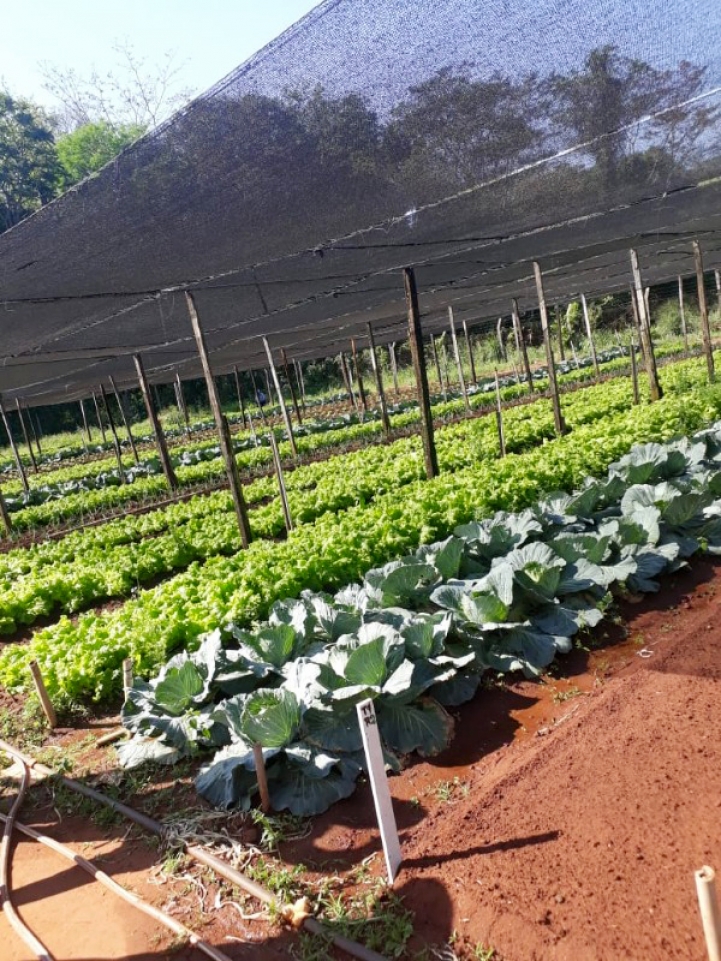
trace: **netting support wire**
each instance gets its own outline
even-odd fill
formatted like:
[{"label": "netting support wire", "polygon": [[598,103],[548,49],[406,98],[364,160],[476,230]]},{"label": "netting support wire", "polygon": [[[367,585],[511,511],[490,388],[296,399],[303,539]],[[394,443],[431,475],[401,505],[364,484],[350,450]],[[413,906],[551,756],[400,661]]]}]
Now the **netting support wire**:
[{"label": "netting support wire", "polygon": [[122,459],[122,454],[118,436],[111,410],[108,397],[104,385],[101,383],[99,387],[103,405],[107,418],[112,437],[114,450],[117,463],[119,476],[121,483],[125,483],[126,479]]},{"label": "netting support wire", "polygon": [[360,365],[355,338],[351,338],[351,347],[353,362],[358,388],[358,393],[362,409],[361,414],[361,420],[368,410],[367,398]]},{"label": "netting support wire", "polygon": [[92,436],[83,400],[80,398],[79,403],[83,425],[87,439],[87,443],[92,443]]},{"label": "netting support wire", "polygon": [[174,384],[176,403],[180,415],[184,425],[184,431],[187,438],[190,438],[190,424],[187,406],[185,401],[182,383],[179,372],[177,370],[175,374]]},{"label": "netting support wire", "polygon": [[92,397],[94,404],[98,424],[102,439],[103,445],[107,444],[107,438],[104,426],[102,422],[101,414],[97,396],[95,390],[92,390]]},{"label": "netting support wire", "polygon": [[462,324],[464,335],[469,361],[470,372],[473,383],[477,386],[477,376],[474,357],[473,353],[473,349],[467,325],[466,319],[463,319]]},{"label": "netting support wire", "polygon": [[631,249],[630,253],[633,277],[633,293],[635,297],[647,374],[649,379],[651,401],[658,401],[663,395],[663,391],[659,382],[656,361],[650,329],[650,321],[646,302],[637,253],[635,249]]},{"label": "netting support wire", "polygon": [[141,354],[134,354],[133,358],[140,387],[161,464],[169,489],[174,492],[178,489],[178,481],[171,463],[164,433],[157,413],[154,404],[142,359]]},{"label": "netting support wire", "polygon": [[13,456],[23,489],[27,494],[29,491],[29,486],[26,473],[14,438],[10,426],[2,396],[0,393],[0,413],[9,441]]},{"label": "netting support wire", "polygon": [[435,337],[432,333],[430,337],[431,350],[437,377],[440,390],[442,394],[445,403],[447,400],[447,394],[445,384],[442,375]]},{"label": "netting support wire", "polygon": [[448,306],[448,317],[454,356],[456,362],[459,380],[459,384],[464,401],[466,413],[468,417],[471,413],[471,409],[467,391],[462,363],[455,326],[454,314],[452,306]]},{"label": "netting support wire", "polygon": [[715,383],[715,370],[713,354],[713,349],[710,331],[708,310],[704,280],[704,272],[702,252],[698,240],[692,242],[693,249],[697,283],[698,297],[704,353],[706,357],[709,383]]},{"label": "netting support wire", "polygon": [[186,290],[185,296],[192,327],[206,383],[210,403],[219,436],[221,450],[225,464],[228,481],[232,496],[243,548],[248,548],[252,538],[246,505],[234,452],[228,421],[222,411],[217,385],[214,378],[193,294]]},{"label": "netting support wire", "polygon": [[429,387],[423,345],[422,332],[415,275],[412,268],[406,267],[403,272],[405,295],[408,314],[408,324],[410,347],[415,376],[421,420],[421,433],[423,444],[426,475],[429,480],[435,478],[439,472],[437,455],[435,446]]},{"label": "netting support wire", "polygon": [[600,371],[595,347],[587,301],[584,293],[581,293],[581,298],[586,334],[596,377],[600,376]]},{"label": "netting support wire", "polygon": [[9,535],[12,533],[12,524],[8,508],[1,489],[0,490],[0,518],[4,525],[6,534]]},{"label": "netting support wire", "polygon": [[683,279],[679,274],[678,279],[678,291],[679,309],[681,328],[685,352],[689,349],[687,324],[686,319],[684,300]]},{"label": "netting support wire", "polygon": [[134,438],[132,434],[126,410],[116,384],[114,377],[110,373],[109,379],[126,433],[130,448],[136,465],[140,464],[140,460]]},{"label": "netting support wire", "polygon": [[287,382],[289,387],[292,402],[296,416],[299,425],[302,425],[302,415],[299,406],[297,394],[291,375],[285,348],[281,348],[281,357]]},{"label": "netting support wire", "polygon": [[517,298],[513,298],[511,302],[512,306],[511,314],[515,333],[517,347],[522,358],[526,380],[528,385],[529,395],[534,393],[533,377],[530,366],[525,338],[521,324]]},{"label": "netting support wire", "polygon": [[367,324],[370,359],[375,381],[381,416],[381,423],[384,434],[387,440],[390,435],[390,425],[382,376],[382,372],[378,361],[372,325],[369,321]]},{"label": "netting support wire", "polygon": [[25,418],[19,396],[16,400],[16,407],[19,421],[24,440],[27,447],[30,460],[34,473],[38,474],[38,466],[31,443]]},{"label": "netting support wire", "polygon": [[297,460],[298,456],[298,452],[290,418],[282,391],[278,374],[269,344],[265,335],[262,339],[268,361],[271,374],[278,399],[282,417],[289,442],[293,459]]},{"label": "netting support wire", "polygon": [[534,261],[533,264],[542,330],[548,371],[550,394],[552,403],[556,433],[560,436],[566,432],[566,425],[561,411],[553,351],[549,328],[548,316],[541,269],[538,263]]}]

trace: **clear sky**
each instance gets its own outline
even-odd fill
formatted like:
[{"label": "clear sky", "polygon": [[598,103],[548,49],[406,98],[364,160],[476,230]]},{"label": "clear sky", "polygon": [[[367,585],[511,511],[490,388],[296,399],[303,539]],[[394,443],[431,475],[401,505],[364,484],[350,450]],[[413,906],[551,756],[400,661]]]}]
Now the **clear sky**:
[{"label": "clear sky", "polygon": [[64,69],[72,67],[82,76],[89,74],[94,66],[100,74],[118,68],[112,45],[127,40],[139,56],[151,61],[172,50],[183,70],[179,76],[180,86],[191,88],[194,94],[202,93],[317,5],[320,0],[6,0],[2,5],[3,47],[0,63],[0,82],[12,94],[30,99],[50,109],[56,106],[52,96],[44,90],[40,63],[48,62]]}]

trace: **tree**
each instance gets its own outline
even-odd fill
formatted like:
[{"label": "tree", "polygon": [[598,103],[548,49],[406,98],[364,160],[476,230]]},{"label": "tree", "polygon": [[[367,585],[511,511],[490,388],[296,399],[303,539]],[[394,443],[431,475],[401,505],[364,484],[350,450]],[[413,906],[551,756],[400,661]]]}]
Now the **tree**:
[{"label": "tree", "polygon": [[13,98],[0,90],[0,233],[8,229],[52,199],[56,195],[61,173],[53,134],[48,120],[40,109],[26,101]]},{"label": "tree", "polygon": [[145,132],[143,126],[125,125],[115,126],[105,120],[83,125],[74,131],[59,138],[57,142],[57,155],[62,168],[63,186],[67,188],[96,172]]}]

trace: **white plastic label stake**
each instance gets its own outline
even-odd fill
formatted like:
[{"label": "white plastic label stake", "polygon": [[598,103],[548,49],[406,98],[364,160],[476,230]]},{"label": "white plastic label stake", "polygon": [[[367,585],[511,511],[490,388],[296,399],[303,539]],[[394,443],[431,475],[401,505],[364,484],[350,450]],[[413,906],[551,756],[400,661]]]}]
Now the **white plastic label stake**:
[{"label": "white plastic label stake", "polygon": [[357,711],[376,811],[386,863],[389,882],[393,883],[402,859],[396,823],[387,778],[374,706],[371,698],[357,704]]}]

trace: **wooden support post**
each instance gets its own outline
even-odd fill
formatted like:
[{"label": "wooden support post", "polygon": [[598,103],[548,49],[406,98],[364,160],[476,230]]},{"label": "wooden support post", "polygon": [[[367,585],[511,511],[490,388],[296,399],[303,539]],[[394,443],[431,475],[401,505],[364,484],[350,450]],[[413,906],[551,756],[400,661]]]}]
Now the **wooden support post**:
[{"label": "wooden support post", "polygon": [[512,359],[511,364],[517,386],[519,386],[521,382],[520,374],[516,365]]},{"label": "wooden support post", "polygon": [[117,463],[119,476],[121,483],[125,483],[126,481],[121,449],[108,398],[104,385],[100,384],[100,394],[108,422],[111,433],[113,445]]},{"label": "wooden support post", "polygon": [[385,394],[381,371],[377,356],[372,326],[370,322],[367,323],[369,345],[370,359],[376,385],[380,409],[382,429],[387,440],[389,436],[391,427],[388,414]]},{"label": "wooden support post", "polygon": [[517,299],[512,298],[512,318],[514,329],[516,333],[516,341],[519,346],[524,368],[524,371],[528,386],[529,394],[533,394],[534,390],[533,379],[528,356],[526,344],[521,325]]},{"label": "wooden support post", "polygon": [[581,293],[581,298],[586,334],[588,342],[596,377],[600,376],[600,371],[591,328],[590,316],[586,299],[585,294]]},{"label": "wooden support post", "polygon": [[300,390],[301,402],[304,412],[306,409],[306,396],[302,366],[298,360],[294,360],[294,364],[297,382]]},{"label": "wooden support post", "polygon": [[50,728],[52,729],[57,726],[57,718],[55,710],[46,689],[39,666],[36,660],[32,660],[29,665],[32,678],[34,685]]},{"label": "wooden support post", "polygon": [[6,535],[10,535],[12,532],[12,524],[8,508],[1,489],[0,490],[0,519],[2,520],[5,530]]},{"label": "wooden support post", "polygon": [[494,370],[495,384],[496,412],[496,420],[499,439],[499,451],[502,458],[506,456],[506,448],[502,416],[502,406],[499,381],[497,370]]},{"label": "wooden support post", "polygon": [[650,330],[651,317],[650,308],[650,287],[645,287],[644,292],[644,299],[646,319]]},{"label": "wooden support post", "polygon": [[442,394],[444,402],[447,401],[447,393],[446,386],[443,379],[436,345],[435,337],[432,334],[430,339],[432,354],[440,390]]},{"label": "wooden support post", "polygon": [[0,412],[5,430],[8,436],[9,442],[15,463],[21,482],[23,488],[26,493],[30,491],[26,473],[14,438],[12,434],[6,411],[1,394],[0,396]]},{"label": "wooden support post", "polygon": [[302,417],[299,405],[296,391],[294,387],[289,367],[285,348],[281,348],[281,357],[283,364],[286,378],[290,391],[291,397],[297,420],[299,425],[302,425]]},{"label": "wooden support post", "polygon": [[154,435],[156,446],[166,480],[171,491],[176,491],[178,487],[178,482],[169,457],[165,436],[155,408],[140,354],[134,354],[133,358],[148,418]]},{"label": "wooden support post", "polygon": [[244,497],[228,422],[222,411],[217,385],[212,372],[204,336],[192,292],[186,290],[185,295],[193,332],[202,366],[211,407],[219,436],[221,450],[225,465],[228,482],[231,492],[243,548],[247,548],[251,540],[251,531]]},{"label": "wooden support post", "polygon": [[[648,370],[648,364],[646,356],[646,346],[641,327],[641,320],[638,308],[638,302],[633,284],[631,284],[630,289],[631,302],[634,322],[636,331],[638,337],[641,353],[641,357],[642,365],[644,370]],[[617,332],[617,341],[620,348],[624,348],[620,336]]]},{"label": "wooden support post", "polygon": [[277,442],[274,434],[272,431],[268,435],[272,453],[274,467],[279,488],[279,492],[286,530],[289,534],[293,529],[293,524],[287,495],[287,491],[284,479],[281,460]]},{"label": "wooden support post", "polygon": [[245,428],[246,420],[246,413],[240,383],[239,373],[237,365],[234,365],[233,369],[237,400],[238,400],[239,410],[241,417],[242,427]]},{"label": "wooden support post", "polygon": [[546,355],[551,399],[553,410],[556,433],[560,436],[566,432],[566,425],[561,411],[553,351],[550,334],[542,274],[539,264],[535,262],[533,263],[543,337]]},{"label": "wooden support post", "polygon": [[565,362],[565,354],[563,332],[563,328],[561,311],[559,305],[556,304],[554,308],[555,311],[558,329],[559,351],[559,355],[561,362]]},{"label": "wooden support post", "polygon": [[393,342],[388,345],[389,356],[392,375],[396,397],[400,396],[399,395],[398,373],[396,351],[396,342]]},{"label": "wooden support post", "polygon": [[[261,420],[264,426],[266,423],[266,419],[263,408],[259,400],[259,391],[255,377],[254,371],[251,369],[249,370],[255,400],[260,412]],[[268,395],[268,400],[270,399],[270,395]]]},{"label": "wooden support post", "polygon": [[472,345],[466,321],[465,318],[462,323],[467,351],[469,359],[469,363],[471,378],[474,384],[477,385],[477,377]]},{"label": "wooden support post", "polygon": [[351,338],[351,345],[352,355],[358,387],[358,393],[363,414],[367,413],[368,409],[367,399],[359,361],[355,338]]},{"label": "wooden support post", "polygon": [[263,370],[265,376],[266,386],[266,392],[269,399],[271,398],[273,391],[272,392],[270,373],[268,369]]},{"label": "wooden support post", "polygon": [[85,408],[84,403],[82,399],[80,399],[79,402],[83,424],[88,443],[92,443],[92,439],[91,430],[89,425]]},{"label": "wooden support post", "polygon": [[34,418],[32,412],[29,408],[28,411],[28,418],[32,437],[36,447],[39,458],[42,457],[42,450],[40,440],[42,435],[42,431],[39,418],[39,414],[36,413]]},{"label": "wooden support post", "polygon": [[263,813],[268,813],[271,809],[270,798],[265,764],[262,747],[258,742],[253,745],[253,750],[258,786],[261,802],[261,809]]},{"label": "wooden support post", "polygon": [[340,351],[339,356],[339,364],[345,387],[352,405],[358,414],[359,412],[359,407],[354,393],[347,363],[344,353]]},{"label": "wooden support post", "polygon": [[630,252],[637,308],[646,364],[646,369],[649,379],[651,401],[661,400],[663,393],[658,377],[655,355],[650,330],[650,323],[646,307],[646,303],[637,254],[633,248]]},{"label": "wooden support post", "polygon": [[16,407],[21,428],[24,440],[27,447],[32,467],[34,473],[38,474],[38,466],[31,443],[21,403],[19,398],[16,398]]},{"label": "wooden support post", "polygon": [[102,422],[100,408],[96,392],[93,389],[92,393],[92,397],[96,411],[96,415],[103,445],[107,445],[107,438],[104,426]]},{"label": "wooden support post", "polygon": [[176,398],[176,404],[184,425],[184,431],[187,438],[190,438],[190,426],[188,410],[185,400],[182,383],[179,372],[176,371],[174,382],[174,387]]},{"label": "wooden support post", "polygon": [[678,277],[678,295],[681,330],[684,343],[684,350],[687,352],[689,348],[688,339],[688,334],[685,310],[684,300],[683,281],[680,275]]},{"label": "wooden support post", "polygon": [[448,308],[449,324],[452,342],[459,378],[459,383],[464,401],[467,416],[471,414],[470,404],[467,392],[459,347],[454,322],[453,308],[450,305]]},{"label": "wooden support post", "polygon": [[423,444],[426,474],[429,480],[437,476],[439,471],[435,444],[429,391],[422,337],[422,333],[415,276],[412,268],[403,268],[405,294],[408,313],[410,347],[415,376],[421,419],[421,432]]},{"label": "wooden support post", "polygon": [[580,368],[580,364],[576,350],[574,344],[572,340],[569,341],[570,344],[572,355],[576,369],[579,370]]},{"label": "wooden support post", "polygon": [[123,683],[123,689],[126,699],[129,691],[132,687],[134,682],[133,671],[134,663],[132,658],[130,657],[124,659],[122,663]]},{"label": "wooden support post", "polygon": [[503,340],[502,329],[503,318],[499,316],[496,327],[497,339],[499,344],[500,358],[505,361],[507,361],[507,354],[505,344]]},{"label": "wooden support post", "polygon": [[704,273],[702,253],[698,241],[694,239],[693,246],[697,285],[699,307],[704,354],[706,358],[709,383],[715,383],[715,370],[707,304],[704,280]]},{"label": "wooden support post", "polygon": [[636,406],[640,403],[637,362],[636,355],[636,347],[633,335],[630,339],[630,343],[629,347],[631,368],[633,395],[633,401]]},{"label": "wooden support post", "polygon": [[279,402],[287,436],[290,444],[293,458],[297,459],[298,453],[290,419],[282,392],[278,375],[267,338],[262,338]]},{"label": "wooden support post", "polygon": [[140,460],[134,438],[132,434],[126,410],[119,393],[112,373],[109,377],[110,383],[116,400],[126,433],[131,451],[136,464],[140,464]]}]

